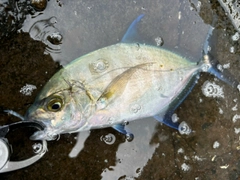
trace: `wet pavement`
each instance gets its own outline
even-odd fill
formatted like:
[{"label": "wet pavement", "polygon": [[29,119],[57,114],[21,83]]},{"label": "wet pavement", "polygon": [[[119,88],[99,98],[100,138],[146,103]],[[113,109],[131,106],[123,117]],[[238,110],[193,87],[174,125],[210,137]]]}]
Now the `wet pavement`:
[{"label": "wet pavement", "polygon": [[[236,79],[240,80],[239,41],[234,39],[236,30],[220,5],[217,1],[189,1],[179,2],[175,0],[167,1],[154,0],[148,1],[126,1],[122,0],[94,2],[86,1],[56,1],[50,0],[43,12],[30,6],[30,1],[18,1],[17,5],[27,6],[29,10],[22,12],[20,8],[10,8],[9,4],[16,6],[12,1],[3,1],[0,10],[7,9],[8,15],[2,14],[5,24],[17,17],[16,24],[7,24],[5,29],[1,26],[1,40],[0,54],[1,58],[0,87],[0,108],[11,109],[23,115],[42,87],[56,71],[74,59],[91,51],[119,42],[130,23],[140,14],[146,14],[139,27],[142,40],[148,43],[157,45],[156,38],[161,37],[164,42],[162,47],[178,53],[193,61],[199,61],[202,55],[202,50],[210,25],[215,28],[210,39],[211,58],[219,61]],[[182,135],[178,132],[157,122],[152,118],[130,122],[129,127],[134,135],[134,139],[129,143],[123,135],[110,128],[92,131],[85,143],[84,148],[76,158],[69,158],[69,154],[76,141],[76,134],[64,134],[59,140],[48,142],[48,151],[41,160],[26,168],[12,172],[0,174],[0,179],[99,179],[108,180],[117,179],[122,180],[137,179],[142,180],[151,179],[155,180],[166,179],[194,179],[198,180],[213,179],[240,179],[240,138],[239,133],[240,129],[239,91],[207,74],[202,74],[198,83],[187,98],[176,111],[179,121],[186,121],[193,131],[190,135]],[[21,138],[23,131],[18,131],[10,137],[13,143],[13,160],[20,159],[31,150],[30,146],[31,142],[20,142],[27,139]],[[213,82],[221,87],[225,98],[206,97],[202,91],[205,81]],[[0,125],[20,121],[15,117],[5,114],[0,114]],[[37,88],[28,95],[20,91],[27,84],[33,85]],[[103,137],[110,134],[114,135],[117,140],[112,144],[106,144]]]}]

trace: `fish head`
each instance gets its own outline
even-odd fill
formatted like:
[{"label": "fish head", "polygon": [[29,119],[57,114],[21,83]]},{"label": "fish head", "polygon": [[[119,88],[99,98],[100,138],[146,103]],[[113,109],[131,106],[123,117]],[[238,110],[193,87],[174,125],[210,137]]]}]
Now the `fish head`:
[{"label": "fish head", "polygon": [[49,81],[45,86],[42,91],[35,100],[35,101],[29,108],[25,116],[25,120],[34,121],[40,121],[45,127],[43,131],[38,131],[30,138],[33,140],[54,140],[58,134],[75,132],[80,131],[86,125],[87,121],[87,117],[89,113],[92,108],[91,104],[91,100],[86,94],[83,89],[71,86],[70,88],[68,83],[66,86],[66,82],[58,79],[58,81],[54,80]]}]

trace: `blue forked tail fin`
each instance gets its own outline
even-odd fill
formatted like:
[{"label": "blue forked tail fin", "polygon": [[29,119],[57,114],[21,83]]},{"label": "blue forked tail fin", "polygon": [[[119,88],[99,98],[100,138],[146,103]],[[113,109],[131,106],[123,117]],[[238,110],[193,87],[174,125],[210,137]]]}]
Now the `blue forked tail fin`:
[{"label": "blue forked tail fin", "polygon": [[238,80],[229,72],[220,68],[217,68],[221,66],[219,62],[216,60],[212,60],[214,59],[209,56],[209,42],[210,36],[211,36],[214,29],[212,26],[209,30],[203,49],[203,61],[200,62],[201,67],[203,72],[207,72],[213,75],[222,81],[226,83],[234,88],[237,88],[239,84]]}]

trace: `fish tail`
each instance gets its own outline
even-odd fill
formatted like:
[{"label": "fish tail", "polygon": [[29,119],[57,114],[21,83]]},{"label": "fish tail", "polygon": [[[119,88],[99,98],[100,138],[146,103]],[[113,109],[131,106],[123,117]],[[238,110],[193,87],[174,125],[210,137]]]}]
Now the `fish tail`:
[{"label": "fish tail", "polygon": [[203,57],[203,62],[202,60],[200,67],[201,65],[201,71],[203,72],[207,72],[213,75],[222,81],[231,86],[234,88],[238,88],[239,84],[238,80],[235,79],[231,73],[226,70],[222,70],[217,66],[221,65],[217,62],[211,62],[209,55],[206,55],[206,53]]},{"label": "fish tail", "polygon": [[224,70],[217,67],[221,66],[219,62],[216,60],[212,60],[214,59],[210,57],[208,53],[209,51],[209,40],[211,36],[214,29],[213,27],[210,27],[205,43],[203,49],[203,59],[200,63],[201,71],[203,72],[207,72],[213,75],[222,81],[226,83],[234,88],[238,88],[239,84],[238,80],[235,79],[231,73],[226,70]]}]

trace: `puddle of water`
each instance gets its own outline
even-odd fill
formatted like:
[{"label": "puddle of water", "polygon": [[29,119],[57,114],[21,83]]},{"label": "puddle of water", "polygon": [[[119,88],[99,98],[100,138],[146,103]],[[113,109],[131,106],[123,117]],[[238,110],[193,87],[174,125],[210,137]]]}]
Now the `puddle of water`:
[{"label": "puddle of water", "polygon": [[[54,179],[54,178],[85,179],[166,179],[235,179],[240,172],[238,158],[239,142],[238,129],[240,125],[238,118],[239,98],[235,91],[216,80],[216,82],[224,93],[224,98],[218,98],[206,97],[202,92],[202,85],[206,82],[213,82],[213,77],[204,74],[191,94],[176,112],[180,122],[185,121],[191,128],[191,135],[181,135],[176,131],[161,125],[152,118],[131,122],[129,126],[134,135],[133,141],[127,142],[122,135],[110,129],[94,130],[87,139],[83,149],[77,157],[72,159],[68,155],[75,143],[74,135],[63,135],[59,141],[49,142],[49,150],[42,160],[27,168],[0,176],[9,179],[20,177],[27,179],[39,177]],[[205,23],[211,23],[213,5],[208,2],[195,0],[180,2],[175,0],[127,1],[107,1],[95,2],[71,0],[73,1],[49,1],[45,10],[36,12],[33,16],[28,14],[21,31],[29,33],[32,38],[45,44],[44,54],[50,54],[53,60],[65,65],[80,56],[100,48],[119,42],[132,20],[141,14],[145,14],[139,28],[141,36],[147,42],[174,51],[195,62],[201,58],[204,44],[210,25]],[[228,70],[239,79],[238,70],[237,51],[229,55],[231,46],[237,47],[237,40],[229,40],[228,35],[232,36],[236,33],[224,25],[220,18],[216,17],[215,24],[219,29],[214,30],[211,47],[212,55],[223,64],[231,63]],[[103,141],[102,137],[110,133],[116,138],[114,143],[107,144]],[[36,85],[39,90],[41,86],[29,81],[19,84],[18,92],[26,83]],[[30,76],[31,72],[27,72],[24,76]],[[18,108],[22,108],[18,98]],[[36,94],[33,90],[32,100]],[[40,73],[44,78],[46,74]],[[220,146],[215,146],[217,141]],[[212,81],[207,81],[210,77]]]},{"label": "puddle of water", "polygon": [[155,151],[155,150],[159,145],[159,143],[153,144],[149,144],[155,131],[155,127],[158,122],[157,121],[151,118],[147,118],[149,119],[143,119],[140,123],[137,121],[130,123],[129,127],[134,135],[134,137],[133,141],[129,142],[125,142],[119,145],[118,149],[116,153],[116,164],[113,166],[108,167],[103,171],[101,175],[103,180],[117,179],[124,176],[131,177],[138,177],[141,173],[140,169],[142,169],[146,164],[148,160],[152,158],[152,156]]},{"label": "puddle of water", "polygon": [[[62,2],[61,7],[56,3],[49,2],[43,14],[41,13],[33,18],[31,15],[27,16],[26,22],[21,29],[25,32],[30,32],[31,37],[37,40],[41,40],[48,46],[47,53],[50,53],[53,59],[63,65],[67,64],[78,57],[94,50],[119,42],[132,20],[141,14],[145,14],[142,25],[139,28],[142,34],[141,39],[156,45],[155,39],[161,37],[164,42],[163,48],[170,49],[183,55],[197,62],[201,56],[201,51],[209,28],[197,14],[200,8],[198,1],[190,3],[185,1],[181,3],[173,1],[157,1],[145,2],[137,1],[121,2],[121,1],[109,3],[110,2],[80,2],[76,1]],[[55,38],[57,42],[57,45],[53,43]],[[125,13],[127,8],[129,12]],[[170,4],[176,4],[173,6]]]}]

